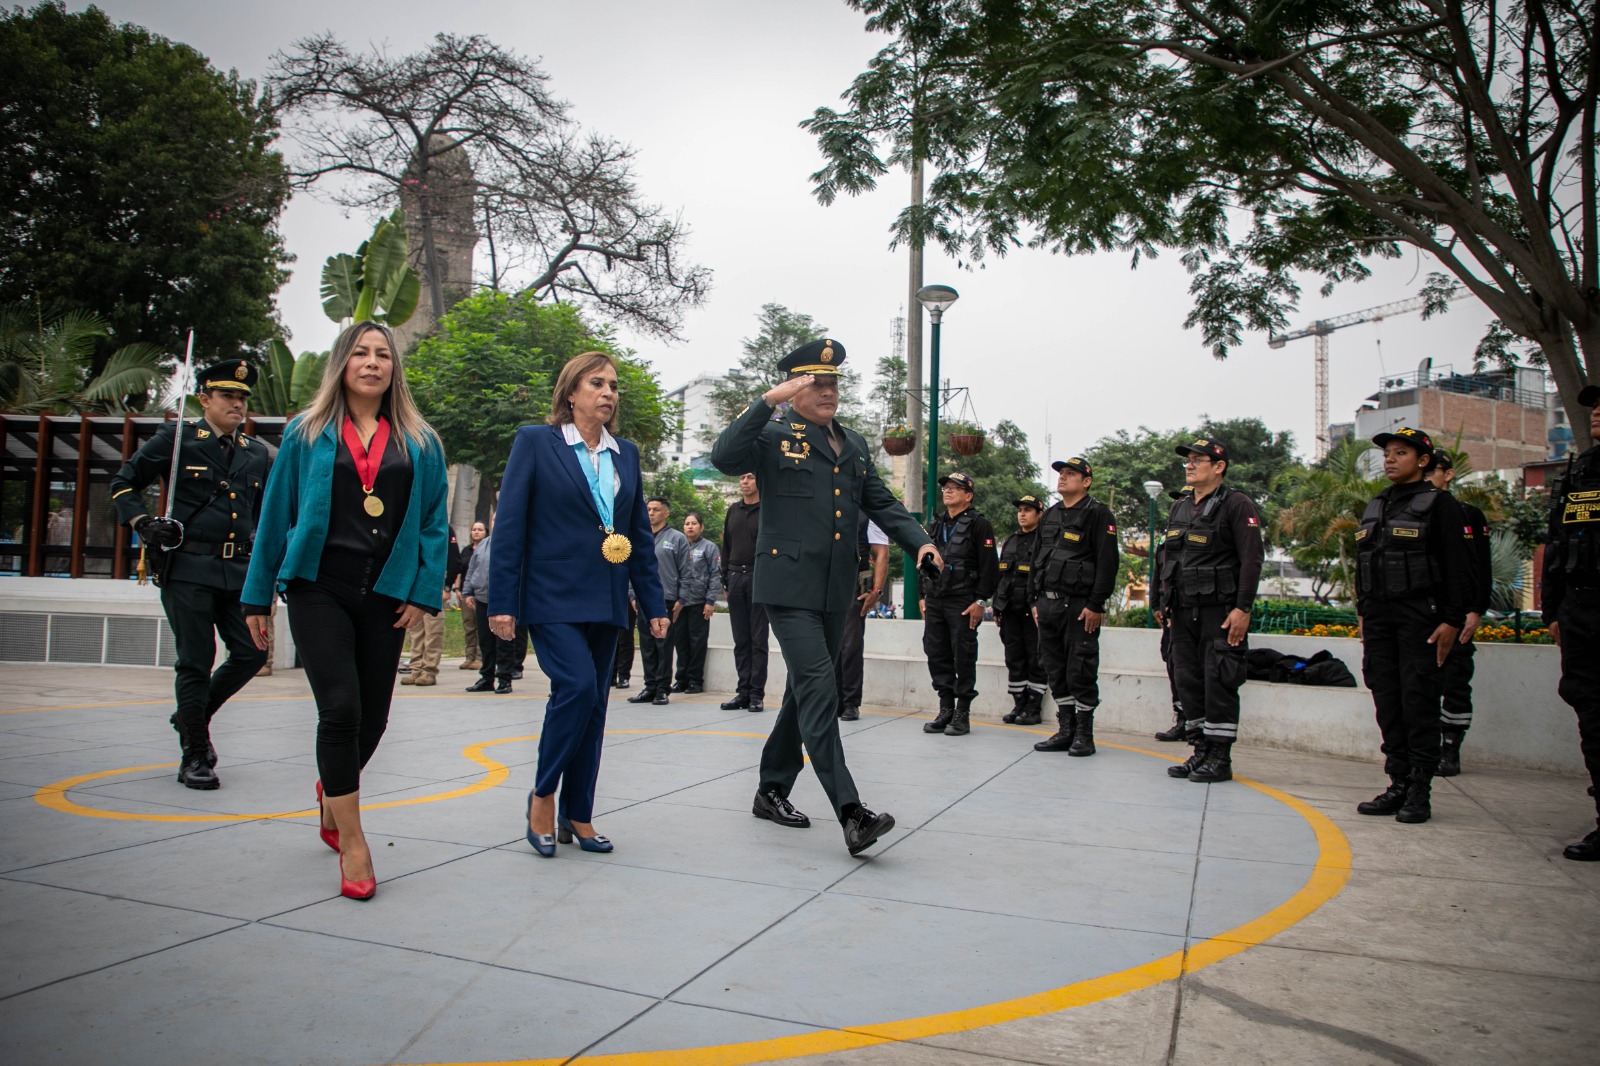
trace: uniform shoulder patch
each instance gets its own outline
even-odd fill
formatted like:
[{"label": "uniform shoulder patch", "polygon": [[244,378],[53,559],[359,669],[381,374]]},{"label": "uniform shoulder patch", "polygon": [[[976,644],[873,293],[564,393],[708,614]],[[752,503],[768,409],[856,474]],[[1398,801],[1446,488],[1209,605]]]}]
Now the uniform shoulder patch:
[{"label": "uniform shoulder patch", "polygon": [[1259,526],[1259,522],[1257,516],[1251,515],[1247,517],[1247,525],[1254,527]]},{"label": "uniform shoulder patch", "polygon": [[1113,523],[1109,523],[1107,526],[1107,533],[1114,535],[1117,531],[1117,526]]}]

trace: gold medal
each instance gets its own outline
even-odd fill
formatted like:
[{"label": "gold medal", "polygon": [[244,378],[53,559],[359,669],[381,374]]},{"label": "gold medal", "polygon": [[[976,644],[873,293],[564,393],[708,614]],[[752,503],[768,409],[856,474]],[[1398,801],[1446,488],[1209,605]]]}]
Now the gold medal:
[{"label": "gold medal", "polygon": [[610,531],[602,543],[602,555],[609,563],[618,564],[625,562],[632,554],[631,542],[628,537]]},{"label": "gold medal", "polygon": [[384,512],[385,508],[383,502],[379,498],[374,495],[369,494],[365,496],[363,505],[367,514],[373,517],[381,516]]}]

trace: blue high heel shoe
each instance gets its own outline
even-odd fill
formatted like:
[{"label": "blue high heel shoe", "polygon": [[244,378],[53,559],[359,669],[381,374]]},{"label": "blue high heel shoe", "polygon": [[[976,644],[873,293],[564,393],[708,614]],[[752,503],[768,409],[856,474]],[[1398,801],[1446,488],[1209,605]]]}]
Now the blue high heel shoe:
[{"label": "blue high heel shoe", "polygon": [[[537,834],[528,826],[526,833],[526,840],[541,857],[556,857],[556,836],[549,834]],[[534,792],[530,790],[525,822],[531,818],[531,809],[535,797]]]},{"label": "blue high heel shoe", "polygon": [[567,844],[574,843],[574,837],[584,852],[609,853],[614,850],[614,846],[606,837],[599,835],[589,837],[581,836],[575,832],[569,819],[561,814],[558,818],[558,830],[557,839],[560,843]]}]

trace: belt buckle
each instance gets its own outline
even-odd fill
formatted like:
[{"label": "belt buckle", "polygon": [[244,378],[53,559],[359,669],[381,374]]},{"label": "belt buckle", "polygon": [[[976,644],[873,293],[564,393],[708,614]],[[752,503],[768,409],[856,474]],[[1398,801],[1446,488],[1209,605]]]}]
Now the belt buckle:
[{"label": "belt buckle", "polygon": [[222,544],[221,558],[225,559],[230,559],[234,557],[235,542],[231,541],[227,541]]}]

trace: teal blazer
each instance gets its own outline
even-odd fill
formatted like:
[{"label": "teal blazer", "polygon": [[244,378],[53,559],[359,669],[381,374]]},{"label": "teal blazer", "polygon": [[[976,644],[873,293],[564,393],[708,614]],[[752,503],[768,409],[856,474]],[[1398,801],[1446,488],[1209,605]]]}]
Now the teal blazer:
[{"label": "teal blazer", "polygon": [[[289,423],[268,481],[241,601],[248,613],[266,613],[277,592],[294,579],[316,580],[329,524],[332,482],[339,435],[332,423],[310,444],[297,430],[298,417]],[[389,556],[373,590],[435,614],[441,609],[449,533],[446,509],[447,481],[443,449],[433,440],[422,445],[405,438],[413,469],[410,496]]]}]

